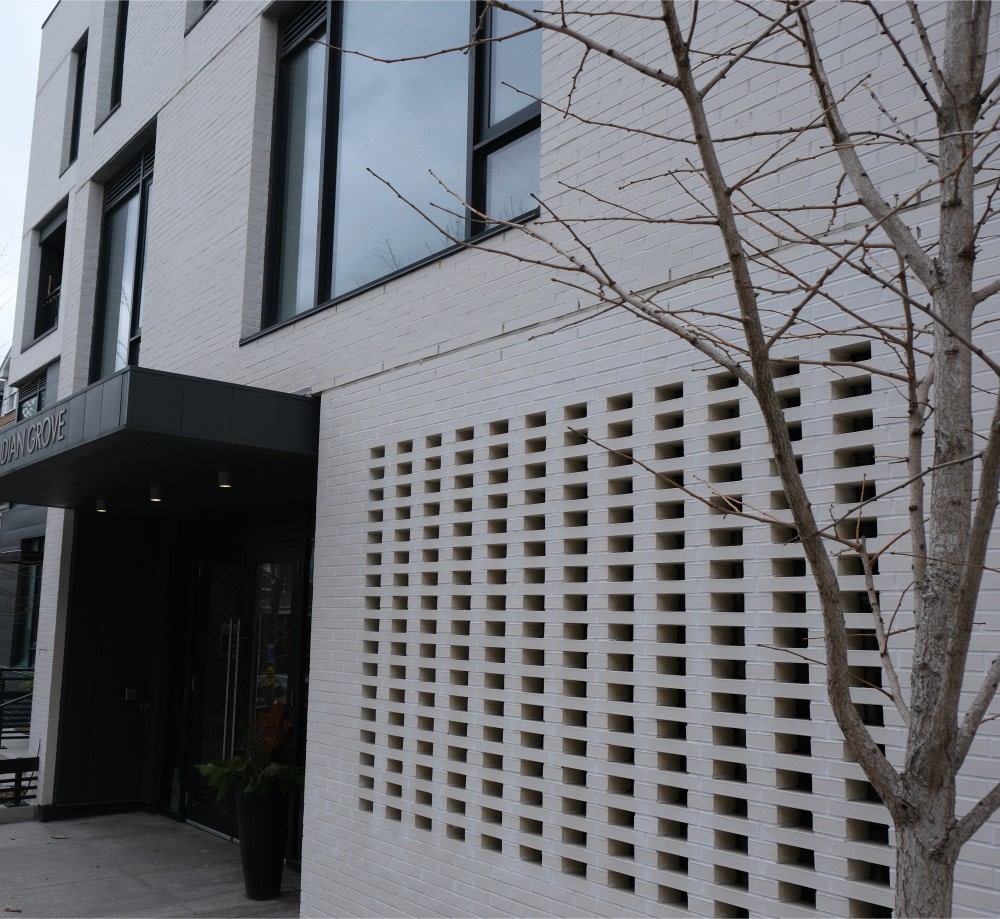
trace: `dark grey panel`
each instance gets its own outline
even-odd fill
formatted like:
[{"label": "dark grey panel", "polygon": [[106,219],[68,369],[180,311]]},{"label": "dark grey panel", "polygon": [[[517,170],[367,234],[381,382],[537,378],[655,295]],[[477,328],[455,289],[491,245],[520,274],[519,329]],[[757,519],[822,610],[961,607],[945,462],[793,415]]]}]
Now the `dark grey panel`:
[{"label": "dark grey panel", "polygon": [[140,374],[134,370],[129,372],[129,388],[126,421],[129,427],[152,432],[180,435],[184,409],[185,383],[184,378],[163,374]]},{"label": "dark grey panel", "polygon": [[183,414],[180,433],[184,436],[199,439],[229,441],[231,424],[233,396],[231,387],[208,383],[197,385],[187,383],[184,388]]},{"label": "dark grey panel", "polygon": [[[133,367],[106,379],[26,420],[0,430],[0,499],[26,504],[93,509],[98,498],[117,509],[135,513],[185,514],[227,510],[310,498],[315,488],[319,407],[317,400]],[[22,437],[25,444],[37,436],[40,422],[60,437],[50,437],[42,447],[3,451],[4,439]],[[169,497],[160,505],[149,506],[150,485],[160,486]],[[218,472],[224,469],[233,476],[234,488],[218,489]]]}]

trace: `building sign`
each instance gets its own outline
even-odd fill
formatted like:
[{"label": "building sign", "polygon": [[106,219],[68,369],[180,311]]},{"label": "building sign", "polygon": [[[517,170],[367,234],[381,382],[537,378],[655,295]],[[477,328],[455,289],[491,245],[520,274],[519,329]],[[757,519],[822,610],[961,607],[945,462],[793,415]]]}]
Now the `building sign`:
[{"label": "building sign", "polygon": [[34,418],[26,424],[19,425],[9,433],[0,438],[0,467],[20,458],[32,456],[65,439],[65,432],[67,409],[63,408],[58,411],[40,418]]}]

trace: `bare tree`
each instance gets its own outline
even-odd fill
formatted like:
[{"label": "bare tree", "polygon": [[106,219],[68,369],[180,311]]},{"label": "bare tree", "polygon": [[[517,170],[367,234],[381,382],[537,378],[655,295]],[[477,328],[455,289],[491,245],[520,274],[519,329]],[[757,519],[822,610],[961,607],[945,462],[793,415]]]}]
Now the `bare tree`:
[{"label": "bare tree", "polygon": [[[612,193],[566,183],[560,189],[593,206],[592,214],[563,214],[554,198],[540,201],[540,219],[513,227],[533,242],[514,253],[508,242],[477,245],[551,271],[554,281],[593,301],[627,311],[686,342],[743,382],[759,406],[794,529],[812,572],[821,607],[829,700],[847,744],[887,808],[897,833],[896,916],[950,916],[955,865],[961,848],[1000,807],[1000,783],[962,814],[956,787],[962,767],[1000,684],[1000,656],[984,672],[966,673],[1000,483],[1000,364],[975,342],[992,321],[984,306],[1000,289],[1000,277],[977,277],[977,254],[996,214],[999,75],[986,82],[991,9],[984,1],[925,6],[862,2],[832,6],[799,0],[782,4],[678,5],[607,7],[588,3],[535,9],[495,0],[491,5],[522,17],[528,27],[555,34],[559,49],[578,48],[577,65],[557,94],[540,100],[547,111],[582,126],[665,148],[666,170],[634,176]],[[864,488],[849,511],[824,522],[798,465],[774,377],[802,344],[838,337],[870,339],[881,356],[864,365],[898,400],[909,440],[892,491],[909,498],[906,529],[872,539],[861,516],[876,495]],[[706,303],[696,284],[644,287],[605,266],[598,230],[616,222],[655,230],[714,231],[731,281],[731,301]],[[890,762],[856,708],[848,659],[850,637],[835,557],[846,552],[861,560],[887,689],[906,738],[902,768]],[[590,68],[616,68],[680,98],[686,122],[644,124],[599,114],[579,101]],[[807,87],[814,100],[810,116],[796,124],[754,125],[738,131],[726,119],[726,91],[756,92],[765,80],[790,93]],[[829,57],[846,49],[828,44],[829,21],[861,13],[884,53],[876,77],[842,64],[831,76]],[[905,552],[913,578],[887,607],[875,581],[879,558]],[[665,212],[628,194],[643,182],[690,202],[685,212]],[[879,95],[892,72],[919,103],[901,115]],[[907,161],[884,190],[875,172],[886,150]],[[717,21],[735,11],[753,26],[734,41]],[[724,510],[773,525],[776,515],[731,502]],[[835,357],[812,361],[835,377],[844,371]],[[721,500],[707,488],[684,490],[705,503]],[[850,123],[861,97],[868,107],[860,127]],[[784,183],[811,191],[783,201]],[[636,42],[635,30],[648,30],[656,39]],[[860,297],[843,278],[861,279]],[[439,227],[447,220],[422,210]],[[468,207],[457,195],[455,214]]]}]

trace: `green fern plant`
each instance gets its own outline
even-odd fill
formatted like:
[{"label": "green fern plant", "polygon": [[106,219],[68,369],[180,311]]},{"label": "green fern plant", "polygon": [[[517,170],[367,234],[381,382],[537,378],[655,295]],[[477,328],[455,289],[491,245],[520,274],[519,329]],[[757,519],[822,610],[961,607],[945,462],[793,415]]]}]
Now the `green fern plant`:
[{"label": "green fern plant", "polygon": [[258,797],[278,793],[291,794],[304,786],[304,772],[302,768],[277,761],[281,751],[287,745],[293,728],[284,715],[283,706],[259,718],[255,731],[251,731],[244,741],[245,752],[212,762],[196,765],[197,769],[221,802],[232,793],[246,797]]}]

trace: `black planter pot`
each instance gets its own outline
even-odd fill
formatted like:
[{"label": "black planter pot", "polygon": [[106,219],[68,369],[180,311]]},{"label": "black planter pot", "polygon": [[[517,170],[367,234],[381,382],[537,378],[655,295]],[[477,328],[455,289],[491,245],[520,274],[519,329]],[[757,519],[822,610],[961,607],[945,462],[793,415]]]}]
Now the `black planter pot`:
[{"label": "black planter pot", "polygon": [[286,843],[288,815],[288,795],[281,792],[269,795],[245,797],[241,795],[236,795],[236,807],[241,859],[247,898],[254,900],[268,900],[277,898],[280,893]]}]

